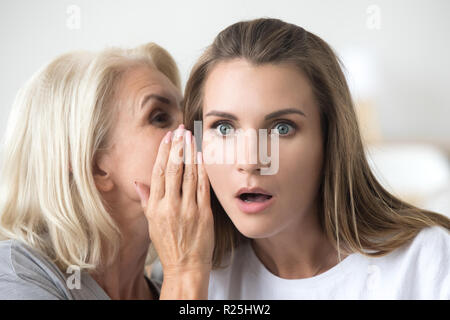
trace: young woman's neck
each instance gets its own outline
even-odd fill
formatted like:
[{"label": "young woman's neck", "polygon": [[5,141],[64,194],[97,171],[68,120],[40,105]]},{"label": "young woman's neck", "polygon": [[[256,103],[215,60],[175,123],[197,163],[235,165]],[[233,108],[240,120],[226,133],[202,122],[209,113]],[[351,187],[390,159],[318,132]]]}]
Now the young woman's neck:
[{"label": "young woman's neck", "polygon": [[116,258],[112,264],[91,275],[112,300],[139,299],[155,299],[158,297],[152,297],[151,293],[144,275],[144,268],[150,242],[148,235],[147,222],[142,214],[142,220],[138,218],[132,221],[125,223],[118,223],[122,234],[121,247]]},{"label": "young woman's neck", "polygon": [[[281,278],[290,279],[300,279],[313,277],[330,269],[338,263],[338,253],[321,229],[316,211],[310,213],[302,219],[291,225],[281,232],[268,238],[256,239],[252,240],[252,246],[256,254],[260,260],[271,273]],[[341,255],[342,258],[346,257]]]}]

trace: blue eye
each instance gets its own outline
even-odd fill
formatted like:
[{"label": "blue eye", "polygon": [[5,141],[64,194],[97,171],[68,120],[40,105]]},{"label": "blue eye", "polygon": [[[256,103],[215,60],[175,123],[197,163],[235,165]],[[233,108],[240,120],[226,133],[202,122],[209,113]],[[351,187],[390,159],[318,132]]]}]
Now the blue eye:
[{"label": "blue eye", "polygon": [[231,125],[228,123],[219,123],[216,128],[219,134],[219,135],[224,136],[228,135],[233,129],[232,125]]},{"label": "blue eye", "polygon": [[281,135],[285,135],[289,134],[292,129],[294,129],[293,126],[292,126],[289,124],[281,122],[276,125],[275,125],[274,129],[278,130],[278,133]]}]

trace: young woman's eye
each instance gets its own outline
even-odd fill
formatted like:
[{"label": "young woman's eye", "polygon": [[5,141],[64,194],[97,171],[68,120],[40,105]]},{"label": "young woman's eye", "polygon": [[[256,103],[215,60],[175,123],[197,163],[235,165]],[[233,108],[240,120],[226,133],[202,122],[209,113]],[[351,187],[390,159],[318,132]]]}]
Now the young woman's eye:
[{"label": "young woman's eye", "polygon": [[234,128],[233,127],[230,123],[224,122],[220,122],[213,124],[212,128],[215,128],[217,132],[220,136],[226,136],[232,132]]},{"label": "young woman's eye", "polygon": [[160,127],[165,127],[170,125],[171,123],[171,116],[166,113],[160,112],[156,114],[151,116],[149,122],[153,125]]},{"label": "young woman's eye", "polygon": [[282,122],[278,123],[272,128],[278,130],[279,135],[287,135],[292,133],[295,129],[292,125],[285,122]]}]

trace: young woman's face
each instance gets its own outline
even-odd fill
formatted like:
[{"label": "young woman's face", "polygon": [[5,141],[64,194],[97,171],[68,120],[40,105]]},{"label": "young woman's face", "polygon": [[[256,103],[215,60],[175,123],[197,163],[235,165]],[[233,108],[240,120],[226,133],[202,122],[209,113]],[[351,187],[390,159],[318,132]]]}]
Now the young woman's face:
[{"label": "young woman's face", "polygon": [[98,162],[100,169],[109,173],[108,183],[113,188],[106,194],[109,202],[118,205],[130,205],[140,209],[140,202],[134,186],[134,180],[150,185],[152,169],[156,158],[160,142],[167,131],[176,129],[182,120],[182,113],[180,108],[181,94],[165,75],[153,68],[147,67],[139,67],[127,71],[122,78],[117,90],[115,100],[116,106],[112,108],[116,113],[114,117],[114,122],[109,139],[110,148],[102,156]]},{"label": "young woman's face", "polygon": [[[237,59],[218,63],[211,71],[205,83],[203,113],[203,132],[213,128],[216,132],[203,141],[203,150],[211,148],[211,144],[219,144],[230,129],[268,129],[279,129],[279,168],[277,173],[272,175],[261,175],[260,170],[263,166],[259,164],[239,164],[237,160],[232,164],[206,164],[206,169],[212,186],[221,204],[239,231],[249,238],[267,238],[289,229],[298,230],[299,224],[306,223],[306,219],[316,219],[316,198],[320,184],[323,155],[322,137],[319,110],[308,81],[295,66],[288,64],[267,64],[255,66],[242,59]],[[241,188],[262,188],[263,192],[272,196],[250,195],[236,196]],[[283,115],[279,112],[287,109]]]}]

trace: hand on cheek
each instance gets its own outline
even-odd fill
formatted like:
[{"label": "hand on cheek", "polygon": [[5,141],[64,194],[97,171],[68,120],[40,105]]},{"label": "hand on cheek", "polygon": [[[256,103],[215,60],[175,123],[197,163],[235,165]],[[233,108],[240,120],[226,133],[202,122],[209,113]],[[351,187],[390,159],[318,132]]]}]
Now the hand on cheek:
[{"label": "hand on cheek", "polygon": [[[198,296],[207,298],[207,282],[212,265],[212,257],[214,245],[214,229],[212,212],[210,206],[209,183],[200,153],[198,157],[198,164],[195,164],[196,150],[191,132],[179,127],[172,140],[170,131],[161,142],[152,174],[151,187],[136,181],[136,189],[149,224],[149,234],[161,261],[164,272],[164,279],[168,281],[178,281],[186,275],[191,276],[205,275],[200,281],[202,284]],[[179,161],[184,142],[183,136],[187,136],[185,149],[186,163]]]}]

